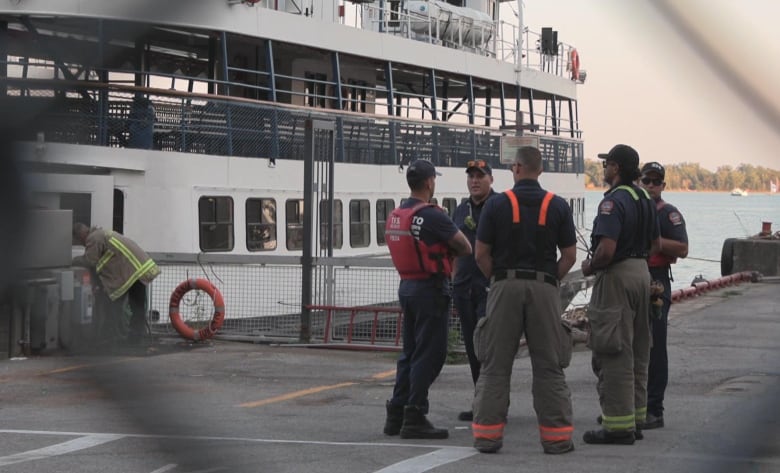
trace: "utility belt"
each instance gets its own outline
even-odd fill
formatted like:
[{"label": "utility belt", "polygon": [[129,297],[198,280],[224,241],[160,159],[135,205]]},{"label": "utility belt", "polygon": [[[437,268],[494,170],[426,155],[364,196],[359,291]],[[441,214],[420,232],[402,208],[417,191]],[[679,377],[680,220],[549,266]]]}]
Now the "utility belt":
[{"label": "utility belt", "polygon": [[491,279],[491,282],[495,282],[507,279],[515,279],[534,280],[547,283],[552,285],[558,288],[558,282],[557,278],[547,273],[526,269],[508,269],[504,270],[499,270],[495,271]]}]

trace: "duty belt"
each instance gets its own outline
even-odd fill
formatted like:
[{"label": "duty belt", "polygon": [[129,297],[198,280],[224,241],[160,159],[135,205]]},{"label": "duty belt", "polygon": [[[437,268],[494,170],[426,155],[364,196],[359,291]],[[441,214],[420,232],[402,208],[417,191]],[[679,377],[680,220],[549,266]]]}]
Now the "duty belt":
[{"label": "duty belt", "polygon": [[495,271],[492,277],[492,281],[500,281],[506,279],[515,279],[534,280],[548,283],[558,288],[558,279],[548,273],[525,269],[507,269],[505,270],[499,270]]}]

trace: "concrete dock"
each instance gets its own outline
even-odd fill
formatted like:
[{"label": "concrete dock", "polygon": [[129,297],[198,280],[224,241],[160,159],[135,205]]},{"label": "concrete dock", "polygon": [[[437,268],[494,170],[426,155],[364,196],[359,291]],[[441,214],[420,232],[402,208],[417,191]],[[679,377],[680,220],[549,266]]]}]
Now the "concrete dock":
[{"label": "concrete dock", "polygon": [[645,432],[645,438],[632,446],[595,446],[582,443],[582,432],[595,427],[599,410],[588,350],[577,349],[566,375],[573,394],[576,450],[566,455],[553,456],[542,454],[530,393],[530,361],[523,354],[515,361],[510,412],[503,448],[499,454],[483,455],[473,450],[469,423],[457,421],[457,412],[469,408],[473,393],[468,365],[447,365],[431,390],[431,419],[435,425],[451,429],[448,441],[409,441],[383,435],[384,405],[392,390],[396,354],[215,342],[195,347],[176,342],[160,345],[153,354],[133,353],[104,357],[58,355],[0,362],[0,473],[11,472],[175,472],[435,472],[439,473],[494,472],[780,472],[780,283],[748,283],[708,293],[672,307],[669,334],[670,384],[667,392],[665,428]]}]

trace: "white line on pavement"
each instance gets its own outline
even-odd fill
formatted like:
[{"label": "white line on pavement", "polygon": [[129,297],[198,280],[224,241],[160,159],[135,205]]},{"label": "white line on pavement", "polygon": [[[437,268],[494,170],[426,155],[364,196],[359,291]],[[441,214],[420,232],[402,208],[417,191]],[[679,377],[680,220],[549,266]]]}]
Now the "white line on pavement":
[{"label": "white line on pavement", "polygon": [[177,464],[168,464],[149,473],[162,473],[175,469],[177,466]]},{"label": "white line on pavement", "polygon": [[451,448],[443,448],[429,453],[405,460],[377,471],[374,473],[422,473],[446,464],[464,459],[479,453],[473,449],[468,450],[461,448],[455,449]]},{"label": "white line on pavement", "polygon": [[42,448],[0,457],[0,466],[3,466],[51,457],[89,448],[123,438],[123,435],[111,434],[92,434],[58,444]]}]

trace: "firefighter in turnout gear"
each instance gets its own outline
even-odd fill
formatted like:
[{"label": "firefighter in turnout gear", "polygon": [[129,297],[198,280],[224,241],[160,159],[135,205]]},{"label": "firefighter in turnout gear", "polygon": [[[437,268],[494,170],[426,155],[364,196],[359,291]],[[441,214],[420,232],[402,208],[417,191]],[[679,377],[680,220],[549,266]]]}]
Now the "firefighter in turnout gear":
[{"label": "firefighter in turnout gear", "polygon": [[513,188],[488,200],[482,212],[477,231],[475,250],[477,265],[490,280],[486,316],[478,322],[474,336],[475,352],[481,364],[473,405],[474,417],[472,426],[475,448],[484,453],[496,452],[503,446],[503,434],[508,412],[512,368],[521,337],[525,335],[532,365],[532,391],[542,447],[545,453],[558,454],[574,450],[571,395],[563,370],[571,362],[572,342],[570,331],[562,325],[559,283],[576,261],[576,232],[571,209],[565,200],[546,191],[539,185],[538,178],[542,171],[542,158],[539,149],[522,146],[518,151],[512,168],[515,184]]},{"label": "firefighter in turnout gear", "polygon": [[648,262],[651,278],[662,285],[658,317],[651,317],[652,335],[653,344],[650,353],[647,394],[647,416],[642,428],[647,429],[659,428],[664,426],[663,414],[664,410],[663,402],[668,379],[667,333],[668,315],[671,303],[671,265],[677,262],[677,258],[685,258],[688,253],[688,239],[685,221],[682,215],[676,207],[664,201],[661,194],[665,188],[665,169],[660,163],[651,162],[643,166],[641,183],[655,203],[660,227],[661,243],[661,251],[651,256]]},{"label": "firefighter in turnout gear", "polygon": [[437,171],[430,161],[416,160],[409,165],[406,176],[411,193],[410,197],[389,215],[386,225],[385,236],[393,262],[401,278],[398,293],[403,315],[403,349],[397,363],[396,380],[392,397],[386,404],[386,419],[384,430],[385,435],[399,435],[407,439],[442,439],[448,437],[448,430],[435,428],[427,419],[429,389],[443,367],[447,352],[450,293],[449,281],[452,269],[451,257],[471,254],[470,242],[441,208],[429,203],[434,194]]},{"label": "firefighter in turnout gear", "polygon": [[[108,320],[108,322],[119,328],[119,336],[127,330],[126,340],[131,344],[140,344],[146,331],[146,286],[159,275],[160,270],[153,260],[131,239],[119,233],[96,227],[90,228],[82,223],[75,223],[73,229],[74,240],[85,246],[85,254],[73,259],[73,265],[92,269],[97,275],[102,289],[112,304],[112,312],[111,316],[120,320]],[[122,319],[126,302],[129,306],[131,313],[129,327],[125,328]]]},{"label": "firefighter in turnout gear", "polygon": [[647,410],[647,376],[651,342],[649,316],[651,283],[646,258],[660,248],[659,230],[654,203],[645,191],[633,183],[640,176],[638,153],[628,145],[616,145],[606,154],[597,155],[603,160],[604,180],[610,187],[599,205],[591,236],[591,249],[594,255],[582,262],[583,275],[596,275],[588,310],[588,316],[591,328],[588,343],[592,351],[592,369],[597,378],[597,388],[601,409],[602,429],[587,431],[582,439],[588,444],[618,444],[629,445],[642,438],[641,431],[637,428],[645,421]]}]

